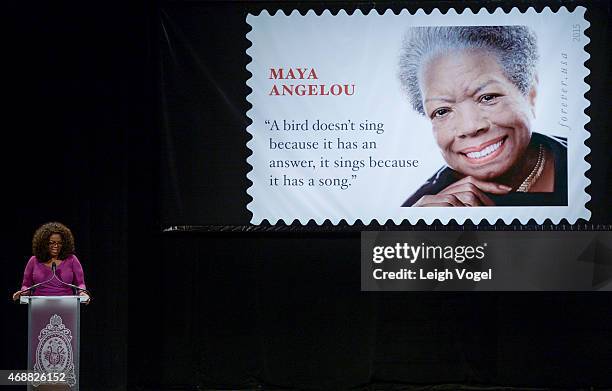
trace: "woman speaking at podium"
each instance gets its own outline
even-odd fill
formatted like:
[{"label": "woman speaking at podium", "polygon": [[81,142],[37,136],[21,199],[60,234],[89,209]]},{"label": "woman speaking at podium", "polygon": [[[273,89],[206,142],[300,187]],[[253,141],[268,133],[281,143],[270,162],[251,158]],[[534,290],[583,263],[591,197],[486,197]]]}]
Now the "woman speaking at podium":
[{"label": "woman speaking at podium", "polygon": [[[32,249],[33,255],[29,260],[25,268],[21,290],[13,293],[13,300],[18,300],[22,294],[30,294],[40,296],[67,296],[74,295],[74,289],[67,284],[73,285],[85,290],[86,288],[82,266],[74,253],[75,249],[74,238],[69,228],[59,222],[49,222],[41,226],[35,231],[32,241]],[[83,291],[79,291],[79,295],[88,295]],[[30,288],[36,285],[35,290]]]}]

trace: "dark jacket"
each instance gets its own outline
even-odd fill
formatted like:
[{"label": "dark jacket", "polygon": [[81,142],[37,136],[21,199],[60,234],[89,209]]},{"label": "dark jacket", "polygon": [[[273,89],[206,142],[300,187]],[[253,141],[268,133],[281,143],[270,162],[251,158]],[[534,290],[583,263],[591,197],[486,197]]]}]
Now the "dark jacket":
[{"label": "dark jacket", "polygon": [[[554,191],[549,193],[522,193],[514,192],[504,195],[497,195],[486,193],[493,201],[498,206],[552,206],[567,205],[567,140],[564,138],[554,138],[533,132],[530,143],[535,145],[542,144],[552,151],[554,158],[555,172]],[[427,195],[437,194],[451,184],[462,178],[462,175],[453,170],[446,165],[439,170],[430,178],[413,194],[401,205],[405,207],[414,205],[422,196]]]}]

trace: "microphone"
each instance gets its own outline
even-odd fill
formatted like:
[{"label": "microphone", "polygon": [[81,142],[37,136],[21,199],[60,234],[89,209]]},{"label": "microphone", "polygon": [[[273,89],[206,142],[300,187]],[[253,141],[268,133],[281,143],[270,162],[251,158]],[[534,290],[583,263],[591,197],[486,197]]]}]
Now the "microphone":
[{"label": "microphone", "polygon": [[56,267],[57,267],[55,262],[52,262],[51,266],[53,274],[52,278],[51,279],[55,278],[56,279],[61,283],[74,289],[75,289],[80,292],[85,292],[89,297],[91,300],[91,295],[89,291],[86,289],[81,288],[78,286],[62,281],[56,274]]},{"label": "microphone", "polygon": [[34,291],[37,287],[42,285],[50,281],[52,279],[49,279],[49,280],[38,283],[31,286],[30,287],[19,291],[20,293],[21,294],[30,291]]},{"label": "microphone", "polygon": [[30,291],[34,292],[34,289],[53,280],[55,277],[60,283],[75,289],[80,292],[85,292],[91,301],[91,296],[90,292],[86,289],[80,287],[63,281],[57,276],[56,271],[57,266],[55,262],[52,262],[51,266],[52,272],[52,277],[47,280],[33,285],[25,289],[20,291],[20,294]]},{"label": "microphone", "polygon": [[55,276],[56,278],[55,272],[56,274],[56,266],[55,262],[52,262],[51,268],[53,273],[52,277],[45,281],[40,282],[20,291],[20,295],[24,293],[29,292],[34,293],[35,289],[36,288],[51,281]]}]

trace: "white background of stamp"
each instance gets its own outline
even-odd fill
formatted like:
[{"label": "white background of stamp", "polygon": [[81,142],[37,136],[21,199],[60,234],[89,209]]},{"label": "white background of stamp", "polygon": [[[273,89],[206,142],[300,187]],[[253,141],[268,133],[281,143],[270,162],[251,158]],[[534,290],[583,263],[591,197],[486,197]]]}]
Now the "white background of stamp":
[{"label": "white background of stamp", "polygon": [[[491,14],[484,9],[475,14],[468,9],[460,14],[451,9],[446,15],[434,10],[429,16],[422,11],[412,14],[405,10],[396,16],[391,10],[381,15],[373,11],[365,15],[358,10],[351,16],[342,11],[335,16],[326,10],[319,16],[311,10],[304,16],[295,11],[289,15],[279,12],[271,16],[267,11],[246,18],[253,30],[246,35],[253,45],[246,51],[252,60],[246,69],[253,74],[246,84],[253,90],[246,99],[253,105],[247,113],[252,122],[246,130],[254,137],[246,144],[254,153],[246,160],[254,168],[246,175],[254,184],[246,191],[254,200],[246,206],[254,214],[251,223],[259,224],[265,219],[274,224],[281,220],[289,224],[296,219],[304,224],[313,218],[319,225],[327,219],[336,224],[343,219],[352,224],[358,219],[367,224],[373,220],[383,223],[390,219],[397,223],[405,219],[414,224],[421,218],[430,224],[435,218],[445,223],[452,219],[462,224],[468,218],[477,223],[484,219],[492,223],[500,219],[509,224],[515,218],[525,224],[531,217],[539,224],[548,218],[555,224],[565,217],[571,224],[580,218],[590,219],[590,211],[584,206],[590,198],[584,189],[590,182],[584,174],[589,169],[584,157],[590,152],[583,142],[589,137],[584,127],[589,118],[583,113],[589,102],[583,97],[589,86],[583,81],[590,71],[583,64],[589,57],[583,48],[590,40],[583,34],[590,24],[584,19],[585,7],[578,7],[571,13],[564,6],[556,13],[547,8],[540,12],[530,8],[523,14],[516,8],[507,13],[500,9]],[[408,27],[432,25],[527,25],[537,34],[540,59],[538,67],[539,84],[533,132],[568,137],[568,206],[543,207],[539,206],[463,208],[401,208],[401,204],[444,163],[433,138],[429,121],[412,110],[397,78],[398,62],[402,38]],[[374,151],[355,150],[329,153],[321,151],[269,151],[269,137],[279,140],[321,140],[325,137],[335,138],[336,133],[316,134],[312,132],[270,132],[265,120],[318,119],[331,122],[355,121],[384,122],[384,135],[337,132],[343,140],[376,141],[378,148]],[[356,83],[356,95],[347,97],[280,97],[267,95],[273,84],[282,84],[279,80],[269,80],[270,68],[297,66],[315,68],[319,79],[317,83]],[[318,162],[323,155],[328,158],[363,159],[369,155],[381,159],[418,159],[422,164],[417,168],[361,169],[355,173],[348,168],[314,172],[310,169],[285,169],[279,171],[269,168],[269,159],[312,159]],[[357,177],[346,190],[318,187],[271,187],[269,177],[280,173],[292,177],[329,176]],[[561,116],[561,52],[568,54],[568,124],[571,130],[559,124]],[[572,40],[573,25],[580,25],[580,42]]]}]

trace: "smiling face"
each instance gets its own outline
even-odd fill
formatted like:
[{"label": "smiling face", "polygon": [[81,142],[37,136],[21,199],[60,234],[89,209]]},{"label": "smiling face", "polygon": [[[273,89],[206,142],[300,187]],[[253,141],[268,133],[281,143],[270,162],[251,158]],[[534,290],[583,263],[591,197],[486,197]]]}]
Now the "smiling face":
[{"label": "smiling face", "polygon": [[61,250],[63,244],[62,237],[60,234],[55,233],[55,234],[50,235],[48,244],[49,248],[49,253],[52,258],[56,258],[59,254]]},{"label": "smiling face", "polygon": [[424,104],[425,114],[430,118],[434,135],[445,160],[450,167],[462,174],[484,180],[490,180],[506,174],[522,160],[531,138],[531,121],[533,120],[536,91],[534,86],[528,96],[523,95],[512,82],[507,79],[496,58],[482,50],[474,49],[463,49],[435,57],[425,64],[421,74],[420,82]]}]

